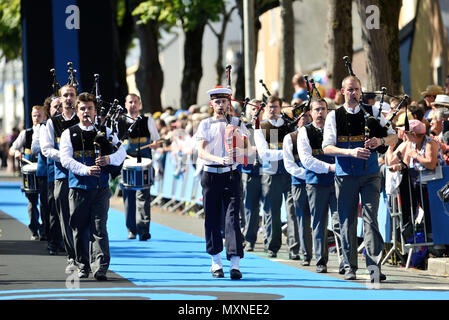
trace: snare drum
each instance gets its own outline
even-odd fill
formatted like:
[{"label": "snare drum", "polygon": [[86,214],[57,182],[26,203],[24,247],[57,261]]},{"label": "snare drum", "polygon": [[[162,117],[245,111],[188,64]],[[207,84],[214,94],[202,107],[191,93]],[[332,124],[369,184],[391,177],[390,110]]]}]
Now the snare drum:
[{"label": "snare drum", "polygon": [[28,164],[23,166],[22,169],[22,174],[23,184],[21,189],[26,193],[37,193],[39,192],[36,174],[37,168],[37,163],[31,163],[33,164]]},{"label": "snare drum", "polygon": [[125,189],[133,190],[137,190],[146,189],[151,187],[151,166],[152,160],[148,158],[142,158],[141,163],[137,163],[137,158],[131,158],[125,160],[122,167],[121,174],[121,186]]}]

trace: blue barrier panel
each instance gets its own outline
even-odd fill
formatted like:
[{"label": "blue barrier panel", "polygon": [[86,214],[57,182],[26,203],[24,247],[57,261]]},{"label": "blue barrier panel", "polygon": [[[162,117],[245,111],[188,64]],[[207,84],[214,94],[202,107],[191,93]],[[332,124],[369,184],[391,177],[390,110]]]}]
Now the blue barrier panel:
[{"label": "blue barrier panel", "polygon": [[201,173],[198,177],[199,181],[195,197],[195,203],[199,205],[203,205],[203,203],[202,198],[203,198],[201,182]]},{"label": "blue barrier panel", "polygon": [[150,189],[150,194],[153,196],[157,196],[159,193],[159,189],[161,182],[161,180],[155,180],[153,184]]},{"label": "blue barrier panel", "polygon": [[[391,241],[390,220],[389,212],[388,207],[388,198],[384,190],[380,195],[378,211],[378,223],[379,231],[384,241],[387,242]],[[363,237],[363,218],[358,217],[357,226],[357,237]]]},{"label": "blue barrier panel", "polygon": [[428,182],[428,192],[429,196],[430,212],[432,228],[433,242],[435,244],[449,244],[449,215],[446,211],[446,209],[449,213],[449,204],[447,203],[443,204],[437,195],[437,191],[443,187],[449,180],[449,166],[443,166],[443,179],[436,180]]},{"label": "blue barrier panel", "polygon": [[383,189],[380,195],[378,213],[378,227],[383,239],[386,243],[391,241],[390,218],[390,214],[388,206],[388,198],[386,193]]},{"label": "blue barrier panel", "polygon": [[284,197],[282,198],[281,213],[281,222],[287,222],[287,214],[286,205]]},{"label": "blue barrier panel", "polygon": [[195,173],[195,169],[192,164],[187,165],[186,174],[185,180],[186,179],[184,194],[182,200],[183,201],[188,202],[192,201],[194,189],[195,179],[194,175]]},{"label": "blue barrier panel", "polygon": [[173,195],[173,198],[178,201],[182,201],[183,199],[183,194],[182,194],[185,177],[185,172],[182,172],[181,174],[176,177],[175,178],[176,183],[175,188]]},{"label": "blue barrier panel", "polygon": [[171,159],[170,158],[170,153],[169,151],[166,155],[165,165],[164,168],[162,191],[162,195],[164,198],[171,199],[173,194],[173,184],[175,183],[174,174],[174,165]]}]

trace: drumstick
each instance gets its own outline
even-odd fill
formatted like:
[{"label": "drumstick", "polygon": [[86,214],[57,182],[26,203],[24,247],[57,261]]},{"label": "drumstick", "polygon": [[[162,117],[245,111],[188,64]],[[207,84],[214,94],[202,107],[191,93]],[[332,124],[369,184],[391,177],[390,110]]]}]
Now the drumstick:
[{"label": "drumstick", "polygon": [[34,164],[34,163],[24,158],[21,159],[21,160],[29,164]]},{"label": "drumstick", "polygon": [[156,144],[160,144],[166,142],[168,142],[168,139],[160,139],[155,141],[154,141],[151,143],[144,146],[140,147],[141,150],[146,148],[150,148],[151,145],[155,143]]},{"label": "drumstick", "polygon": [[139,148],[142,150],[143,149],[149,148],[151,144],[152,143],[148,144]]}]

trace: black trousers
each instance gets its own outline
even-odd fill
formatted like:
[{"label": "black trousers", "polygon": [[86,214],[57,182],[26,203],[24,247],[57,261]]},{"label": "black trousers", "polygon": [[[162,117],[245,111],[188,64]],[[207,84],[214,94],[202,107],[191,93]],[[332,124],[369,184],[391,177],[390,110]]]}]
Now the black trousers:
[{"label": "black trousers", "polygon": [[39,189],[39,195],[40,213],[42,225],[40,231],[41,237],[47,237],[48,240],[49,230],[49,214],[48,195],[47,176],[37,176],[38,183]]},{"label": "black trousers", "polygon": [[47,200],[49,212],[49,222],[47,238],[48,238],[48,245],[49,249],[57,250],[57,249],[65,247],[62,238],[61,225],[56,207],[56,203],[54,195],[54,181],[50,182],[47,181]]},{"label": "black trousers", "polygon": [[99,271],[107,272],[110,262],[109,241],[107,229],[107,222],[109,206],[109,201],[111,193],[109,188],[102,188],[90,190],[85,190],[74,188],[70,188],[69,195],[70,221],[70,226],[73,230],[74,249],[76,254],[76,261],[79,269],[87,271],[91,270],[94,274]]},{"label": "black trousers", "polygon": [[223,251],[222,228],[222,216],[225,215],[224,219],[225,223],[224,227],[226,254],[228,260],[234,255],[243,258],[243,238],[241,232],[239,218],[242,191],[241,188],[241,174],[238,170],[219,174],[202,171],[201,182],[203,197],[203,206],[205,214],[205,226],[206,252],[211,255],[217,254]]}]

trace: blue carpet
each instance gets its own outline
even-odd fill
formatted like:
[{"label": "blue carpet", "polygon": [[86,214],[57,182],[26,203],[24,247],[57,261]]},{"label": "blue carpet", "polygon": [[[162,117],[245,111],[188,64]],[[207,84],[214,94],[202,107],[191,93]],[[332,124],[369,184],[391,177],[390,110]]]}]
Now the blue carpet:
[{"label": "blue carpet", "polygon": [[[141,297],[168,300],[206,300],[215,298],[210,292],[256,293],[274,295],[286,300],[404,300],[449,299],[449,292],[441,291],[417,291],[369,289],[361,283],[346,281],[329,276],[292,267],[250,254],[246,253],[240,264],[244,279],[235,282],[229,279],[229,263],[223,255],[225,279],[212,279],[209,270],[211,262],[210,256],[205,253],[205,239],[152,222],[151,227],[152,239],[146,242],[126,239],[127,235],[124,213],[111,209],[109,213],[108,225],[111,259],[110,270],[131,281],[145,292],[116,292],[116,296]],[[77,289],[75,294],[73,290],[50,290],[43,288],[39,290],[0,291],[0,299],[8,299],[7,293],[20,294],[21,300],[31,296],[40,298],[70,299],[78,296],[91,297],[111,296],[115,290],[132,290],[128,288],[108,288],[109,293],[97,292],[101,289]],[[27,205],[26,198],[17,187],[2,183],[0,187],[0,209],[24,224],[28,225]],[[150,292],[154,290],[167,290],[172,293]],[[186,291],[197,292],[195,295],[183,293]]]}]

